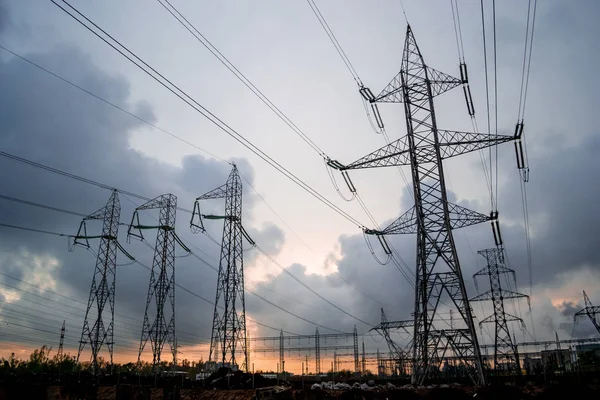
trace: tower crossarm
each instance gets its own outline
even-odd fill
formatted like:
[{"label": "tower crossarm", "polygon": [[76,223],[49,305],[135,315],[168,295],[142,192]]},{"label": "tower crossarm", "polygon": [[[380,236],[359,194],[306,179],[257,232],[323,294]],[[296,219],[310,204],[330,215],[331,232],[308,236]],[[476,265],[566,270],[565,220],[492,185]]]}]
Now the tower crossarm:
[{"label": "tower crossarm", "polygon": [[[515,270],[508,268],[504,266],[497,266],[498,273],[501,274],[507,273],[508,274],[515,274]],[[489,272],[489,268],[490,267],[486,266],[474,274],[473,277],[479,276],[483,276],[483,275],[487,276]]]},{"label": "tower crossarm", "polygon": [[[518,322],[523,323],[523,320],[520,318],[515,316],[508,313],[505,313],[506,318],[504,319],[508,322]],[[479,324],[480,325],[484,323],[495,323],[496,321],[495,314],[494,316],[493,314],[489,316],[480,321]]]},{"label": "tower crossarm", "polygon": [[224,184],[220,186],[196,198],[198,199],[195,200],[202,200],[219,199],[224,198],[226,197],[227,189],[227,184]]},{"label": "tower crossarm", "polygon": [[[437,70],[427,66],[427,73],[431,87],[431,94],[435,96],[439,95],[456,87],[460,86],[463,82],[459,79]],[[371,102],[390,103],[401,103],[404,101],[402,89],[402,76],[403,70],[397,74],[383,90],[380,94],[375,97]],[[412,73],[408,73],[409,78],[408,83],[409,89],[415,93],[421,93],[423,99],[427,99],[428,93],[427,87],[423,82],[421,74],[421,70],[417,70]],[[410,80],[411,76],[414,80]]]},{"label": "tower crossarm", "polygon": [[588,307],[579,311],[574,315],[576,316],[586,315],[593,314],[600,314],[600,306],[594,306],[592,307]]},{"label": "tower crossarm", "polygon": [[599,334],[600,334],[600,325],[596,319],[596,315],[600,314],[600,307],[593,305],[585,291],[583,291],[584,302],[585,304],[585,308],[577,312],[574,316],[575,322],[578,316],[587,315]]},{"label": "tower crossarm", "polygon": [[[482,149],[518,139],[514,136],[444,130],[438,130],[440,155],[442,159],[447,159],[452,157]],[[347,165],[345,165],[335,160],[331,160],[327,163],[330,167],[343,171],[347,170],[393,166],[399,166],[410,165],[410,156],[408,136],[404,136],[374,151]],[[416,144],[415,152],[420,157],[423,162],[433,162],[436,155],[435,144],[427,140],[423,140]],[[427,127],[425,121],[423,124]]]},{"label": "tower crossarm", "polygon": [[514,136],[467,132],[443,130],[439,130],[440,151],[443,159],[450,158],[459,155],[478,150],[515,140],[518,138]]},{"label": "tower crossarm", "polygon": [[[530,296],[523,294],[519,293],[503,289],[502,288],[501,295],[501,299],[505,299],[528,298]],[[493,300],[494,298],[491,290],[486,292],[474,297],[474,298],[470,299],[470,301],[482,301]]]},{"label": "tower crossarm", "polygon": [[370,329],[370,331],[385,329],[394,330],[403,329],[414,326],[414,320],[405,320],[403,321],[390,321],[382,322],[379,324]]},{"label": "tower crossarm", "polygon": [[[451,229],[455,229],[464,227],[488,221],[492,219],[490,216],[483,214],[449,202],[448,207]],[[416,208],[413,206],[387,227],[381,231],[368,230],[364,231],[369,234],[416,234],[418,231]]]}]

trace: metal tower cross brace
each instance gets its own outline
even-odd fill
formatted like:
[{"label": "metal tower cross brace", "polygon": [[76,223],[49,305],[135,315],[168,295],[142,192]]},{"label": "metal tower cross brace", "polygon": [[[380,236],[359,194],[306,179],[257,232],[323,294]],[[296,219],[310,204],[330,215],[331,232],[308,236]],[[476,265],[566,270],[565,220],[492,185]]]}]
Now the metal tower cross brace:
[{"label": "metal tower cross brace", "polygon": [[484,268],[473,275],[474,280],[477,276],[485,275],[489,276],[490,290],[471,299],[471,301],[484,301],[491,300],[493,304],[494,313],[479,322],[480,325],[484,323],[495,323],[494,348],[494,370],[498,370],[503,364],[506,369],[511,370],[516,369],[517,374],[521,373],[519,358],[516,344],[512,341],[508,326],[508,321],[517,321],[523,324],[522,319],[505,312],[504,303],[504,299],[525,298],[529,300],[529,296],[519,293],[503,289],[501,285],[500,274],[505,274],[509,273],[515,276],[515,272],[503,265],[504,256],[502,247],[497,248],[492,248],[478,251],[486,260],[487,264]]},{"label": "metal tower cross brace", "polygon": [[583,315],[587,315],[599,334],[600,334],[600,326],[596,318],[596,315],[600,315],[600,306],[594,306],[591,302],[585,291],[583,291],[584,300],[585,308],[577,312],[574,316],[574,322],[576,322],[578,317]]},{"label": "metal tower cross brace", "polygon": [[[189,252],[186,246],[180,241],[175,232],[175,226],[177,202],[176,196],[168,193],[155,198],[136,208],[127,235],[136,237],[144,241],[142,230],[157,229],[157,234],[148,292],[138,356],[138,362],[140,362],[141,356],[149,339],[153,354],[153,365],[155,369],[161,363],[161,354],[165,344],[169,343],[171,350],[173,367],[175,366],[177,350],[175,332],[175,241]],[[151,210],[159,209],[158,225],[141,225],[139,219],[139,211]],[[166,308],[166,302],[170,303]],[[155,306],[153,311],[153,302]]]},{"label": "metal tower cross brace", "polygon": [[[487,221],[493,218],[448,202],[446,191],[443,164],[444,159],[516,139],[511,136],[441,130],[437,126],[433,98],[453,88],[460,86],[464,81],[445,74],[426,65],[410,27],[408,26],[400,71],[377,97],[362,89],[361,93],[370,103],[387,102],[402,103],[404,107],[407,135],[347,165],[331,159],[327,164],[346,173],[352,169],[407,165],[411,166],[415,206],[382,231],[367,230],[366,233],[379,235],[417,233],[417,257],[415,294],[412,383],[421,386],[430,375],[439,373],[446,352],[449,347],[467,367],[472,380],[477,384],[485,384],[480,352],[476,332],[457,254],[452,229]],[[447,293],[458,312],[457,322],[462,325],[460,329],[439,330],[433,322],[442,293]]]},{"label": "metal tower cross brace", "polygon": [[[99,238],[100,242],[84,321],[78,353],[77,361],[88,342],[91,348],[91,367],[94,374],[98,374],[98,355],[104,343],[108,348],[111,367],[113,362],[114,328],[114,310],[117,249],[121,250],[128,258],[133,259],[122,247],[117,241],[120,215],[120,204],[117,192],[113,191],[105,207],[89,215],[82,220],[77,234],[74,239],[74,244],[89,248],[90,244],[88,239]],[[101,236],[88,236],[86,221],[90,220],[103,220],[103,226]],[[104,309],[108,303],[109,310]]]},{"label": "metal tower cross brace", "polygon": [[[235,164],[225,184],[197,198],[194,207],[191,223],[191,227],[203,230],[202,219],[223,219],[224,223],[215,302],[209,360],[232,366],[238,365],[239,348],[242,354],[242,369],[248,371],[248,355],[244,286],[243,250],[242,245],[243,238],[254,244],[242,226],[242,183]],[[225,199],[225,215],[221,216],[200,214],[199,200]],[[194,222],[197,215],[199,223]]]}]

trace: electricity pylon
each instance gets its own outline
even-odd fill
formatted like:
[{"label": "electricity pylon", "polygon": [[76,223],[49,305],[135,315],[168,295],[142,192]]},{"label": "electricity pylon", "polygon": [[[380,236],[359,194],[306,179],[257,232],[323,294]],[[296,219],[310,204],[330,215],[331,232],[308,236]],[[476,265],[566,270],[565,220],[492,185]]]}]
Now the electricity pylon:
[{"label": "electricity pylon", "polygon": [[[77,358],[78,362],[84,347],[89,343],[91,348],[91,365],[93,374],[98,374],[98,355],[104,343],[108,348],[111,367],[113,363],[114,329],[114,308],[117,248],[129,258],[134,259],[122,247],[117,240],[120,214],[120,204],[117,192],[113,191],[105,207],[89,215],[82,220],[77,234],[74,239],[74,245],[79,245],[90,249],[89,239],[100,238],[100,242],[85,316]],[[103,220],[103,226],[101,235],[88,235],[86,222],[91,220]],[[104,308],[109,305],[108,316]]]},{"label": "electricity pylon", "polygon": [[[141,230],[152,229],[157,229],[157,235],[147,297],[138,357],[138,364],[146,344],[150,339],[153,355],[153,366],[155,371],[161,361],[161,355],[164,345],[168,342],[171,348],[173,368],[176,363],[177,345],[175,333],[175,241],[186,251],[191,252],[177,236],[175,230],[175,226],[177,203],[177,197],[171,194],[164,194],[153,199],[135,209],[128,231],[128,237],[133,236],[145,241]],[[139,211],[159,209],[158,225],[153,226],[141,225],[139,219]],[[154,301],[155,311],[150,307]],[[168,301],[170,307],[164,307]]]},{"label": "electricity pylon", "polygon": [[[422,385],[430,375],[439,373],[446,352],[449,348],[459,360],[465,364],[474,384],[484,384],[485,380],[475,326],[464,283],[452,231],[459,228],[494,219],[496,212],[488,216],[449,202],[446,193],[443,163],[445,159],[513,140],[512,136],[442,130],[438,129],[434,108],[434,97],[466,83],[466,74],[461,73],[462,79],[458,79],[427,66],[419,49],[412,31],[408,25],[400,71],[377,97],[368,88],[360,88],[361,95],[374,106],[378,103],[403,103],[405,113],[407,135],[347,165],[334,160],[328,160],[328,165],[342,171],[344,178],[348,179],[347,171],[353,169],[411,165],[415,205],[389,226],[381,231],[369,230],[364,232],[376,235],[384,243],[383,235],[394,234],[417,234],[417,250],[414,321],[412,384]],[[448,295],[458,312],[457,322],[462,326],[455,329],[438,329],[433,322],[443,293]],[[388,244],[383,246],[390,255]]]},{"label": "electricity pylon", "polygon": [[404,329],[407,333],[406,326],[413,326],[414,321],[388,321],[387,317],[382,307],[381,310],[381,323],[369,330],[371,331],[376,331],[380,332],[386,341],[390,354],[391,359],[396,360],[397,364],[397,369],[399,369],[401,374],[405,374],[406,370],[404,363],[406,359],[406,351],[401,348],[391,339],[390,333],[390,329]]},{"label": "electricity pylon", "polygon": [[600,306],[594,306],[591,302],[585,291],[583,291],[584,300],[585,308],[577,312],[574,316],[574,321],[576,324],[578,316],[587,315],[599,334],[600,334],[600,326],[597,321],[596,315],[600,315]]},{"label": "electricity pylon", "polygon": [[516,369],[517,374],[521,374],[519,358],[516,344],[512,341],[508,326],[508,322],[513,321],[523,323],[522,319],[516,316],[511,315],[505,312],[504,304],[504,300],[508,299],[527,298],[529,302],[529,296],[508,290],[502,288],[500,274],[512,274],[514,280],[515,274],[514,270],[504,266],[504,258],[503,249],[500,245],[499,247],[486,249],[477,252],[486,259],[487,265],[482,269],[473,275],[474,280],[479,276],[488,275],[490,286],[490,290],[471,299],[472,302],[477,301],[484,301],[491,300],[493,304],[493,314],[481,320],[479,324],[488,323],[495,323],[494,348],[494,370],[498,370],[504,364],[507,370]]},{"label": "electricity pylon", "polygon": [[[248,354],[244,289],[243,249],[242,242],[244,237],[251,245],[255,245],[242,226],[242,183],[235,164],[225,184],[201,196],[196,199],[190,225],[193,232],[204,231],[202,219],[217,220],[224,220],[220,260],[218,273],[215,305],[214,310],[209,361],[221,362],[223,366],[238,366],[240,348],[242,355],[242,369],[248,371]],[[206,215],[200,213],[200,200],[225,199],[225,215]]]},{"label": "electricity pylon", "polygon": [[66,320],[63,320],[63,322],[61,330],[59,345],[57,353],[57,360],[61,361],[63,355],[64,341],[66,326],[65,328]]}]

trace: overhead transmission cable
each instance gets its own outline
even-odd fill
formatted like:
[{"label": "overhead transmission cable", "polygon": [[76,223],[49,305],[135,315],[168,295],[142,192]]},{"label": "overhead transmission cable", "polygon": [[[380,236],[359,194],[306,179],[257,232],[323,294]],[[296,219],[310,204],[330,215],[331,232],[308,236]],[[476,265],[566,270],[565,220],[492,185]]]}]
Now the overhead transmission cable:
[{"label": "overhead transmission cable", "polygon": [[[236,67],[223,54],[168,0],[157,0],[161,5],[223,64],[266,105],[324,159],[328,158],[326,154],[274,104]],[[324,29],[352,75],[359,86],[363,85],[357,73],[334,34],[314,2],[310,0],[308,2],[319,21]],[[345,199],[341,192],[328,168],[327,170],[336,190],[346,201],[350,201],[355,197],[355,193],[351,199]],[[338,274],[342,280],[354,287],[345,279]],[[357,289],[362,295],[366,294]],[[367,214],[372,215],[366,210]],[[364,203],[361,203],[364,209]]]},{"label": "overhead transmission cable", "polygon": [[[314,0],[307,0],[308,3],[336,50],[357,84],[361,88],[365,88],[356,70],[321,12]],[[365,235],[365,239],[373,257],[381,264],[385,264],[391,260],[410,285],[414,288],[413,280],[409,279],[406,271],[414,276],[411,270],[393,245],[389,244],[392,253],[387,262],[382,262],[375,254]],[[352,199],[356,198],[359,204],[374,225],[380,230],[379,226],[364,202],[352,186],[353,195]],[[382,123],[380,128],[387,144],[391,144],[389,138]],[[407,186],[406,186],[410,196],[413,197],[408,188],[408,182],[402,170],[398,167],[401,175]],[[341,197],[344,197],[339,190],[332,175],[329,176]],[[406,19],[406,16],[403,4],[401,5]],[[367,115],[370,121],[368,110],[365,104]],[[400,261],[397,260],[393,257],[397,257]]]},{"label": "overhead transmission cable", "polygon": [[[255,188],[251,183],[244,175],[240,173],[240,175],[244,180],[251,188],[255,193],[267,206],[273,213],[287,228],[303,245],[313,253],[315,253],[314,249],[305,242],[290,226],[283,218],[266,200]],[[335,275],[339,277],[343,281],[365,297],[370,299],[380,305],[386,305],[372,296],[365,292],[342,276],[338,271],[334,271]],[[328,267],[325,263],[326,269]]]},{"label": "overhead transmission cable", "polygon": [[[537,9],[537,0],[533,0],[533,13],[531,10],[532,0],[528,0],[527,19],[523,56],[522,73],[520,87],[520,94],[517,118],[517,128],[523,132],[525,110],[528,90],[534,35],[535,22]],[[526,240],[527,259],[529,279],[529,293],[531,297],[533,282],[531,248],[530,230],[528,206],[527,193],[527,186],[526,184],[529,180],[529,174],[527,144],[526,136],[523,134],[520,139],[523,143],[524,149],[517,150],[518,155],[521,150],[521,163],[523,168],[519,171],[520,177],[520,185],[522,208]]]},{"label": "overhead transmission cable", "polygon": [[[311,321],[288,310],[276,304],[248,289],[245,289],[262,300],[286,313],[311,324],[336,332],[341,332],[339,330]],[[175,282],[175,286],[188,293],[204,301],[213,306],[214,306],[214,302],[213,302]],[[66,235],[48,231],[34,230],[35,232],[51,234],[62,236],[68,236],[73,237],[70,235]],[[134,262],[150,271],[152,269],[143,263],[136,259]],[[42,289],[34,285],[16,278],[12,278],[35,287],[41,290],[45,290],[47,289]],[[16,290],[19,290],[19,288],[0,282],[0,284],[4,285]],[[83,302],[75,300],[59,294],[58,295],[79,303],[84,304]],[[8,227],[20,229],[24,229],[21,227],[9,225]],[[65,305],[68,307],[80,310],[73,306]],[[5,226],[5,224],[0,224],[0,226]],[[279,330],[276,327],[272,329]],[[150,245],[153,250],[155,248]],[[7,275],[3,273],[0,273],[2,275]],[[259,321],[253,321],[257,323]],[[259,323],[264,326],[266,325]],[[43,299],[50,300],[45,298]]]},{"label": "overhead transmission cable", "polygon": [[[0,45],[0,48],[4,50],[35,67],[53,76],[87,94],[120,111],[148,125],[209,155],[219,160],[231,164],[228,161],[184,139],[179,136],[160,127],[140,117],[88,90],[59,75],[36,63]],[[287,223],[273,208],[256,190],[250,183],[249,180],[244,177],[246,181],[252,188],[259,197],[296,237],[308,248],[310,248]],[[366,293],[350,282],[336,271],[336,275],[342,280],[351,286],[357,291],[366,297],[382,305],[382,303]],[[206,261],[202,259],[196,254],[192,252],[192,256],[198,258],[201,262],[206,263]],[[199,251],[204,252],[192,243],[186,243]],[[100,187],[111,190],[114,188],[101,185]],[[211,237],[209,237],[214,244],[221,245]],[[138,196],[143,200],[149,200],[149,198],[142,196]],[[85,180],[86,183],[96,184],[96,182]],[[122,191],[117,189],[121,194],[126,195]],[[56,169],[51,172],[61,172]],[[23,161],[16,158],[14,159],[18,161]],[[179,209],[182,211],[189,211],[187,210]]]},{"label": "overhead transmission cable", "polygon": [[364,86],[359,76],[351,62],[329,26],[327,22],[320,11],[314,0],[306,0],[324,30],[344,63],[346,67],[359,87]]},{"label": "overhead transmission cable", "polygon": [[324,151],[312,140],[284,113],[259,89],[223,54],[168,0],[157,0],[187,31],[222,63],[241,82],[258,98],[315,151],[322,157],[326,157]]},{"label": "overhead transmission cable", "polygon": [[170,136],[211,156],[216,159],[229,163],[231,163],[219,157],[207,150],[199,147],[191,142],[164,129],[151,122],[104,98],[57,74],[35,62],[16,53],[0,44],[0,48],[27,63],[51,75],[69,85],[120,111],[136,119],[141,122],[154,128]]},{"label": "overhead transmission cable", "polygon": [[330,201],[283,166],[218,117],[180,88],[109,34],[80,12],[65,0],[61,2],[66,4],[73,12],[66,9],[55,0],[50,1],[80,24],[107,44],[141,70],[184,102],[220,129],[260,158],[298,186],[352,223],[361,228],[365,227],[359,221]]},{"label": "overhead transmission cable", "polygon": [[[125,197],[130,196],[140,198],[141,196],[128,191],[123,191],[111,188],[107,185],[71,174],[37,163],[0,151],[0,156],[4,156],[17,161],[23,162],[29,165],[62,175],[71,178],[88,183],[104,188],[109,188],[125,195]],[[50,233],[47,231],[43,231],[35,229],[11,225],[0,223],[0,226],[3,226],[12,228],[28,230],[43,233]],[[269,260],[281,268],[283,268],[275,259],[262,249],[260,249],[261,253],[267,256]],[[349,313],[335,305],[329,301],[325,300],[327,302],[335,308],[344,313],[364,323],[365,322],[353,316]],[[72,235],[68,235],[53,233],[52,234],[59,236],[73,237]],[[316,295],[322,299],[326,299],[319,294]],[[313,289],[309,289],[311,292],[316,293]],[[284,268],[290,275],[291,273]],[[300,281],[297,277],[296,280]],[[217,245],[219,244],[215,241]]]}]

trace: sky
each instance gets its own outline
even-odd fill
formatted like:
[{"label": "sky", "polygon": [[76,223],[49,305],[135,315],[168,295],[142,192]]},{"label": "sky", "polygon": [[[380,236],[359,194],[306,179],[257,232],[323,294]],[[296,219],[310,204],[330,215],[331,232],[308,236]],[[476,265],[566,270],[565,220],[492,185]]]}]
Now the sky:
[{"label": "sky", "polygon": [[[411,318],[415,291],[392,264],[382,266],[373,258],[359,228],[304,191],[154,81],[47,0],[0,0],[0,44],[163,130],[150,126],[0,49],[0,150],[151,198],[166,193],[176,194],[180,208],[192,209],[194,198],[224,183],[234,161],[243,177],[243,224],[252,238],[284,267],[312,289],[357,319],[339,311],[294,281],[277,266],[248,245],[244,260],[246,288],[310,321],[348,333],[356,325],[361,334],[378,322],[382,306],[390,320]],[[598,183],[600,139],[593,118],[600,91],[594,76],[600,60],[597,48],[599,5],[594,1],[564,2],[547,0],[538,2],[532,62],[524,120],[531,178],[527,188],[531,241],[531,274],[528,265],[520,186],[511,143],[498,149],[498,209],[510,267],[517,271],[517,289],[531,295],[531,314],[525,301],[508,305],[508,309],[524,318],[528,330],[515,329],[517,340],[547,339],[591,336],[595,333],[589,320],[573,325],[573,311],[582,308],[582,289],[599,304],[600,258],[597,252],[600,218],[594,210],[600,191]],[[348,163],[386,144],[371,127],[355,84],[306,1],[262,1],[196,2],[173,0],[174,5],[263,93],[330,157]],[[321,157],[278,118],[155,0],[85,2],[72,0],[73,5],[263,151],[366,227],[372,225],[357,200],[347,202],[336,193]],[[63,318],[67,326],[65,348],[76,353],[96,258],[81,247],[68,252],[67,238],[3,228],[0,243],[0,357],[14,351],[24,355],[45,342],[56,348]],[[316,2],[364,84],[377,94],[399,70],[406,27],[401,1],[320,1]],[[86,214],[105,206],[109,191],[1,158],[0,194]],[[512,134],[517,118],[527,11],[526,1],[499,1],[496,12],[497,40],[498,134]],[[405,12],[428,66],[458,77],[458,58],[450,1],[404,1]],[[115,353],[119,362],[136,358],[149,277],[148,271],[119,255],[116,291]],[[384,227],[412,205],[409,189],[396,168],[351,171],[352,182],[377,223]],[[464,0],[459,2],[465,56],[480,131],[487,128],[484,57],[479,2]],[[183,290],[176,290],[177,331],[183,358],[207,360],[213,307]],[[478,153],[445,161],[448,190],[453,201],[486,214],[490,212],[489,197]],[[0,222],[74,235],[81,218],[0,199]],[[299,333],[313,333],[315,325],[289,315],[248,292],[246,302],[248,317],[278,330],[247,322],[252,337],[277,335],[279,329]],[[485,265],[475,251],[494,246],[489,223],[454,232],[469,296],[488,287],[482,279],[476,287],[471,276]],[[177,283],[211,301],[215,297],[216,273],[178,248],[176,261]],[[460,88],[435,98],[439,128],[472,130]],[[204,236],[190,233],[188,213],[177,214],[176,231],[195,253],[217,268],[220,248]],[[393,140],[407,133],[400,104],[384,104],[379,107],[389,135]],[[409,274],[414,271],[416,237],[396,236],[390,238]],[[151,265],[153,251],[134,240],[127,244],[125,228],[118,239],[140,262]],[[121,195],[121,220],[127,223],[140,200]],[[366,351],[386,350],[380,336],[364,335]],[[203,212],[222,213],[223,201],[203,202]],[[206,221],[208,232],[220,242],[221,222]],[[488,305],[472,305],[478,320],[490,313]],[[335,175],[342,194],[349,195],[340,175]],[[272,358],[255,361],[274,370]],[[491,7],[485,10],[487,28],[492,25]],[[480,341],[490,343],[489,331],[482,330]],[[373,242],[375,254],[383,258],[377,243]]]}]

